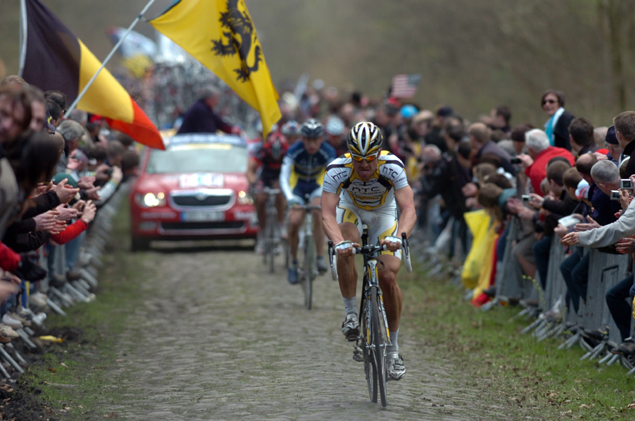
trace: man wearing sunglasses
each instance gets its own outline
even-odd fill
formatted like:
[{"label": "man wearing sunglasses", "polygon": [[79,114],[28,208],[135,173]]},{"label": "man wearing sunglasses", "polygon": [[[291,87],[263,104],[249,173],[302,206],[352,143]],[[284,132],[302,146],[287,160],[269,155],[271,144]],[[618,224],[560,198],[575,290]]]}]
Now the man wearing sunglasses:
[{"label": "man wearing sunglasses", "polygon": [[[280,172],[280,186],[286,198],[289,210],[288,243],[292,260],[288,273],[288,282],[296,285],[298,281],[298,271],[297,252],[299,240],[299,229],[304,219],[304,210],[297,205],[304,205],[307,194],[312,205],[319,205],[324,175],[327,166],[336,156],[335,149],[324,140],[324,126],[315,119],[309,119],[302,126],[300,131],[302,141],[294,144],[289,148],[284,158]],[[316,266],[321,275],[329,269],[324,257],[324,233],[319,222],[319,211],[313,211],[314,225],[313,232],[316,249]]]},{"label": "man wearing sunglasses", "polygon": [[[413,196],[402,161],[387,151],[382,151],[383,136],[379,128],[371,122],[362,122],[355,125],[350,131],[347,138],[349,153],[335,160],[328,166],[324,179],[324,189],[321,202],[324,231],[335,246],[340,287],[345,306],[346,317],[341,330],[349,341],[354,341],[360,333],[356,297],[357,272],[352,248],[359,246],[364,223],[368,226],[369,244],[386,244],[387,248],[380,256],[379,284],[382,291],[392,344],[387,350],[388,360],[388,374],[392,380],[400,380],[406,371],[398,346],[399,322],[402,304],[402,294],[395,278],[400,267],[401,251],[401,233],[405,232],[409,236],[416,222],[416,215]],[[402,214],[397,219],[397,206]]]}]

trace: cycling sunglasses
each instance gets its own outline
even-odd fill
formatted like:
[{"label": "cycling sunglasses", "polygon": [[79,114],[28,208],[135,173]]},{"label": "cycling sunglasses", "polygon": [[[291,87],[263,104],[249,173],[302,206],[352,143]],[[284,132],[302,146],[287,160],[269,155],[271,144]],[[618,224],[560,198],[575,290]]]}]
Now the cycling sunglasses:
[{"label": "cycling sunglasses", "polygon": [[353,154],[351,152],[351,156],[355,161],[360,162],[364,161],[370,162],[374,161],[378,156],[380,154],[376,154],[365,156],[364,156]]}]

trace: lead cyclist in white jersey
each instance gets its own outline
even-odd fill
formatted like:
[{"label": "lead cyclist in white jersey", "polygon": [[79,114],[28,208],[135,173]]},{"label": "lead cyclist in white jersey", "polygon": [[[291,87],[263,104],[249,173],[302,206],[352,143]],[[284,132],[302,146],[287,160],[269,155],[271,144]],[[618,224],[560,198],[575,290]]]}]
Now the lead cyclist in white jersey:
[{"label": "lead cyclist in white jersey", "polygon": [[[369,227],[369,244],[386,244],[387,249],[379,257],[379,283],[382,291],[392,344],[387,350],[388,360],[388,373],[391,379],[400,380],[406,372],[403,359],[399,353],[398,342],[399,323],[402,305],[402,295],[396,279],[400,266],[401,252],[401,233],[405,232],[409,238],[416,221],[416,214],[412,190],[409,185],[402,161],[394,155],[381,150],[383,139],[380,129],[372,122],[362,122],[355,125],[350,131],[347,138],[348,153],[334,160],[327,168],[324,180],[321,202],[324,231],[335,246],[340,287],[346,311],[346,318],[342,325],[342,332],[349,341],[355,341],[359,334],[359,318],[356,303],[357,270],[354,259],[353,247],[359,247],[363,223]],[[397,205],[402,214],[397,219]]]}]

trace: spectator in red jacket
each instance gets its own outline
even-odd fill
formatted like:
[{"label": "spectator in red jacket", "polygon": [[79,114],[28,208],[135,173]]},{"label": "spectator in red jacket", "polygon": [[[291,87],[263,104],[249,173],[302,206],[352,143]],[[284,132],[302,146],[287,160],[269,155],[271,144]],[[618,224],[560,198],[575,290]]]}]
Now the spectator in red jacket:
[{"label": "spectator in red jacket", "polygon": [[549,139],[544,131],[537,129],[529,130],[525,135],[528,153],[518,155],[522,166],[525,170],[525,174],[529,177],[534,193],[543,196],[540,184],[546,176],[546,168],[550,160],[557,156],[561,156],[567,159],[573,167],[575,160],[571,152],[563,148],[550,146]]}]

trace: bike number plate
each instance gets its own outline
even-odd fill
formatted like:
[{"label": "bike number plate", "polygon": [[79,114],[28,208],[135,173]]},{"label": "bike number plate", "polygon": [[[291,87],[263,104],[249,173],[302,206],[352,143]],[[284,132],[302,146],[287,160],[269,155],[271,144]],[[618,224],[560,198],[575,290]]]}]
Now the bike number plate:
[{"label": "bike number plate", "polygon": [[225,220],[225,216],[224,212],[214,211],[196,211],[192,212],[181,212],[181,220],[185,222],[208,222],[223,221]]}]

